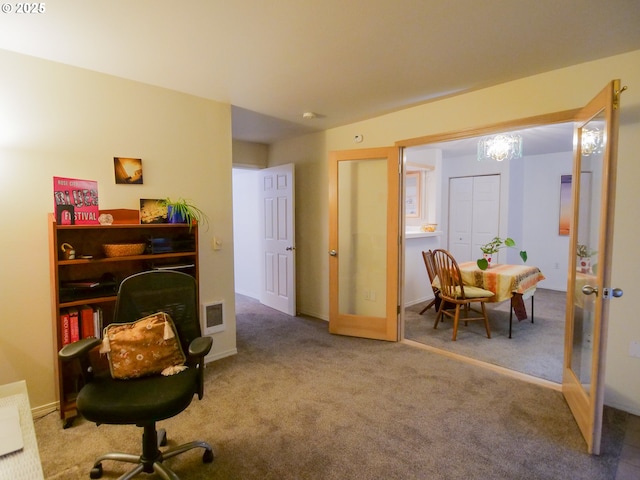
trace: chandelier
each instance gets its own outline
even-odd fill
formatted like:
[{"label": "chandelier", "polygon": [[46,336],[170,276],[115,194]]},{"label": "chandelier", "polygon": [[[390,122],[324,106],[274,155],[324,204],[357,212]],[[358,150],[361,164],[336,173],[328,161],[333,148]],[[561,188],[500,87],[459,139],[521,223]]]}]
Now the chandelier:
[{"label": "chandelier", "polygon": [[483,138],[478,142],[477,151],[477,161],[489,160],[500,161],[509,160],[522,157],[522,137],[517,134],[499,134],[492,136]]},{"label": "chandelier", "polygon": [[594,154],[598,154],[602,152],[603,144],[603,132],[597,128],[590,129],[586,128],[582,128],[581,145],[581,153],[585,156],[589,156]]}]

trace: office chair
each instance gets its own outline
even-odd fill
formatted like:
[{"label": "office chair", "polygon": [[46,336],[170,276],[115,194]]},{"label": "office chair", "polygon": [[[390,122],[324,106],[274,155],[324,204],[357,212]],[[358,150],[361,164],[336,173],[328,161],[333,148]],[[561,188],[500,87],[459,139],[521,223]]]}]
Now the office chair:
[{"label": "office chair", "polygon": [[[456,341],[460,316],[460,309],[464,306],[465,316],[461,319],[466,322],[473,320],[483,320],[488,338],[491,336],[485,304],[495,293],[478,287],[463,285],[462,278],[459,267],[455,259],[448,251],[436,248],[433,252],[433,259],[438,280],[442,302],[439,307],[434,326],[435,330],[444,314],[454,319],[452,340]],[[477,311],[471,308],[472,303],[479,303],[481,307],[481,316],[469,317],[470,311]]]},{"label": "office chair", "polygon": [[[129,323],[161,311],[167,313],[174,322],[176,335],[186,358],[187,369],[171,376],[153,375],[130,379],[114,379],[109,371],[93,374],[89,371],[77,396],[77,409],[83,417],[97,424],[134,424],[143,428],[142,454],[108,453],[101,456],[96,460],[90,474],[90,479],[100,478],[103,472],[102,460],[120,461],[137,464],[133,469],[120,478],[129,479],[141,472],[156,473],[165,480],[175,480],[180,478],[161,462],[193,448],[204,448],[203,463],[211,463],[214,457],[211,445],[202,441],[195,441],[163,451],[157,447],[166,445],[166,431],[162,429],[156,430],[156,422],[175,416],[187,408],[196,393],[200,400],[203,396],[203,380],[204,358],[212,347],[212,338],[201,336],[198,314],[197,286],[194,278],[184,273],[172,271],[147,271],[127,277],[119,287],[114,314],[114,323]],[[63,361],[79,359],[84,366],[83,371],[87,372],[89,351],[101,344],[101,340],[88,338],[65,346],[58,354]]]}]

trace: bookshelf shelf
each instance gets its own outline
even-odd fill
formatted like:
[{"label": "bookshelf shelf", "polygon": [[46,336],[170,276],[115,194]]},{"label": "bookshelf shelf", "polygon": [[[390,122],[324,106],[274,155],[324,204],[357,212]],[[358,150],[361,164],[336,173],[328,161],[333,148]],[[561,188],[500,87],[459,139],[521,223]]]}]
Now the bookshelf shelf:
[{"label": "bookshelf shelf", "polygon": [[[63,317],[70,312],[81,311],[88,306],[94,313],[94,321],[84,331],[94,335],[100,335],[102,327],[112,320],[118,286],[122,280],[133,274],[152,269],[176,269],[192,275],[198,280],[198,225],[174,224],[124,224],[102,225],[57,225],[55,215],[51,213],[48,218],[49,230],[51,300],[53,331],[55,378],[60,409],[60,416],[66,429],[78,414],[75,404],[80,366],[60,363],[57,353],[70,339],[72,329],[64,327]],[[102,245],[115,243],[146,243],[145,254],[115,257],[105,257]],[[77,257],[86,256],[91,258],[64,259],[62,244],[72,245]],[[78,336],[83,337],[81,321]]]}]

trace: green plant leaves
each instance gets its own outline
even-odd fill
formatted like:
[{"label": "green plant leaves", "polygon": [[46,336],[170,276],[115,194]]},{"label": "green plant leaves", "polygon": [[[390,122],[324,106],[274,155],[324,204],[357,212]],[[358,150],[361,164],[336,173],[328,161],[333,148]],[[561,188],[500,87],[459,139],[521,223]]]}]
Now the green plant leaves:
[{"label": "green plant leaves", "polygon": [[488,262],[485,258],[481,258],[477,260],[477,264],[478,268],[482,270],[486,270],[488,267]]}]

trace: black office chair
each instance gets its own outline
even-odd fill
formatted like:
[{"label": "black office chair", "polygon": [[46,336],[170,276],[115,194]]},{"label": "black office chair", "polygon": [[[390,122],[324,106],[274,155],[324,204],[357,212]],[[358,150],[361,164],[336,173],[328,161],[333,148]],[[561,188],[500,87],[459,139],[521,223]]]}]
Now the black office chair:
[{"label": "black office chair", "polygon": [[[141,472],[156,473],[165,480],[175,480],[180,478],[161,462],[193,448],[204,448],[203,462],[210,463],[214,458],[211,446],[203,441],[196,441],[162,451],[158,447],[166,445],[166,433],[164,429],[156,430],[156,422],[176,415],[188,407],[196,393],[201,400],[203,393],[203,380],[204,358],[212,347],[212,338],[201,336],[198,314],[197,286],[194,278],[186,274],[173,271],[149,271],[133,275],[125,279],[120,286],[115,307],[114,323],[132,322],[160,311],[166,312],[173,319],[179,340],[186,357],[187,370],[169,376],[155,375],[125,380],[113,379],[109,371],[92,375],[90,371],[86,374],[85,383],[77,395],[77,409],[86,419],[99,424],[134,424],[143,428],[142,454],[108,453],[101,456],[96,460],[90,474],[90,478],[100,478],[102,474],[102,460],[112,460],[138,464],[120,479],[129,479]],[[64,347],[58,354],[64,362],[79,358],[87,371],[89,351],[102,342],[96,339],[84,339]]]}]

